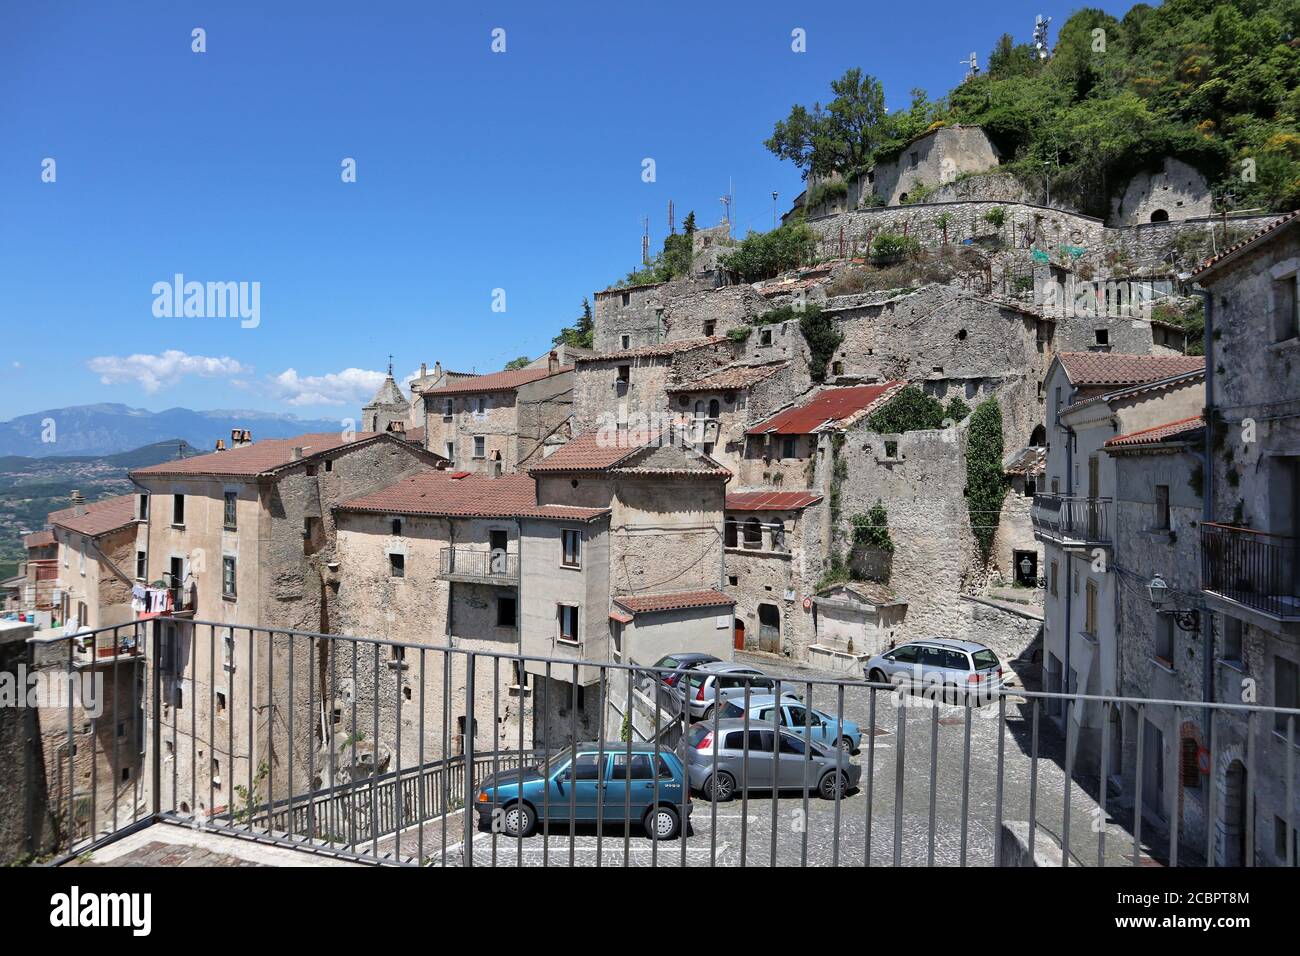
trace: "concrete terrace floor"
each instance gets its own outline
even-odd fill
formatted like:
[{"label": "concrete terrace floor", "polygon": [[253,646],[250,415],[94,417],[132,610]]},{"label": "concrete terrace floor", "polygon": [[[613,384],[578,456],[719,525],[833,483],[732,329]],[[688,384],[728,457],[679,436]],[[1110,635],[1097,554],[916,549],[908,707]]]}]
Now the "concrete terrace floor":
[{"label": "concrete terrace floor", "polygon": [[170,823],[155,823],[64,864],[70,867],[351,867],[370,865],[323,855]]}]

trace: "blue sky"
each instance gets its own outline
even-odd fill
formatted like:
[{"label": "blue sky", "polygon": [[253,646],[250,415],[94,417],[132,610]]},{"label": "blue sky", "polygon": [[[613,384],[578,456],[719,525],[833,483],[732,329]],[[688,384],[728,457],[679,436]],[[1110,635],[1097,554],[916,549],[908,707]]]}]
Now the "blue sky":
[{"label": "blue sky", "polygon": [[[430,2],[183,2],[93,3],[44,0],[0,9],[0,367],[0,418],[67,404],[119,402],[146,407],[251,408],[328,416],[354,414],[391,351],[399,377],[435,359],[456,370],[494,371],[515,355],[539,355],[587,296],[638,265],[642,216],[650,217],[652,249],[662,244],[669,198],[680,220],[693,208],[701,225],[717,223],[729,179],[734,183],[736,231],[771,227],[773,189],[783,209],[802,187],[796,170],[772,157],[761,144],[793,103],[828,99],[828,81],[855,64],[883,79],[890,108],[905,107],[914,85],[938,96],[961,79],[970,49],[984,59],[1002,31],[1027,41],[1036,12],[1054,17],[1052,34],[1078,4],[938,2],[852,6],[757,3],[511,3],[458,12]],[[236,318],[155,318],[153,285],[178,273],[193,281],[260,282],[260,324],[244,329]],[[794,28],[807,31],[807,53],[790,51]],[[493,28],[505,29],[506,53],[490,51]],[[341,162],[356,160],[357,182],[341,182]],[[190,50],[195,27],[206,30],[206,53]],[[645,157],[655,159],[657,182],[641,181]],[[40,181],[45,158],[55,159],[56,182]],[[505,289],[506,312],[492,311],[493,289]],[[1094,3],[1119,14],[1130,4]]]}]

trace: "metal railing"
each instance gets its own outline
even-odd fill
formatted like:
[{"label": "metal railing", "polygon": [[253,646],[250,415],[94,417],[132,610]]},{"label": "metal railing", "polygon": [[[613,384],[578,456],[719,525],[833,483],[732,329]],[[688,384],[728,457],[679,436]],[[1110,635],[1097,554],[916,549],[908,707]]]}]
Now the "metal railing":
[{"label": "metal railing", "polygon": [[1300,620],[1300,539],[1204,521],[1201,526],[1202,586],[1204,590],[1278,619]]},{"label": "metal railing", "polygon": [[1094,497],[1035,494],[1031,510],[1031,521],[1036,532],[1052,540],[1068,545],[1106,544],[1110,541],[1110,515],[1113,499]]},{"label": "metal railing", "polygon": [[519,582],[519,555],[500,550],[485,550],[447,547],[440,550],[440,574],[442,578],[500,583]]},{"label": "metal railing", "polygon": [[[162,619],[29,642],[28,667],[48,678],[76,673],[77,642],[143,645],[147,664],[115,658],[94,671],[115,687],[99,707],[41,705],[26,774],[47,790],[26,812],[53,818],[58,859],[85,853],[144,826],[171,823],[359,862],[411,865],[1025,865],[1026,859],[1062,865],[1295,863],[1297,708],[1049,693],[1008,686],[916,687],[775,673],[725,690],[722,705],[682,671],[606,661],[581,661],[181,619]],[[177,629],[175,673],[156,668],[164,627]],[[592,779],[573,773],[573,744],[591,740],[578,753],[594,753]],[[1273,860],[1273,825],[1284,820],[1285,858]]]}]

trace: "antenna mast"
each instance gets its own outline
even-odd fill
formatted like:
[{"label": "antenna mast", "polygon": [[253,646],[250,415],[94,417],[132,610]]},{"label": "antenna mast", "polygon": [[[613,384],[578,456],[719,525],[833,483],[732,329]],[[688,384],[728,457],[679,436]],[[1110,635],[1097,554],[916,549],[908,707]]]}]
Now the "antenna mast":
[{"label": "antenna mast", "polygon": [[1046,60],[1049,56],[1048,29],[1052,18],[1037,15],[1033,35],[1033,44],[1039,60]]}]

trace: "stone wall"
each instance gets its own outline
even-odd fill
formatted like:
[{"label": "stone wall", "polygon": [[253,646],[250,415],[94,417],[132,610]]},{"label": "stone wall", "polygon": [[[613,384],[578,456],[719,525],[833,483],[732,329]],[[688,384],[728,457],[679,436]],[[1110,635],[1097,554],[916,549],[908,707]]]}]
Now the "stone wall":
[{"label": "stone wall", "polygon": [[[54,850],[57,833],[50,805],[43,734],[37,732],[38,711],[34,708],[6,706],[0,708],[0,762],[6,769],[0,776],[0,865],[12,865],[33,856],[37,857]],[[28,659],[28,640],[33,634],[33,625],[0,620],[0,679],[17,683]]]},{"label": "stone wall", "polygon": [[1122,195],[1112,199],[1110,222],[1116,225],[1133,225],[1146,222],[1177,220],[1211,216],[1214,210],[1209,185],[1204,176],[1193,167],[1177,159],[1166,157],[1160,169],[1140,173],[1131,179]]},{"label": "stone wall", "polygon": [[[575,375],[573,409],[575,430],[579,432],[617,421],[629,422],[636,416],[647,416],[651,422],[669,412],[668,387],[692,380],[732,362],[737,354],[732,342],[722,339],[691,350],[665,354],[605,358],[578,363]],[[620,383],[619,370],[622,365],[628,368],[628,383]]]}]

